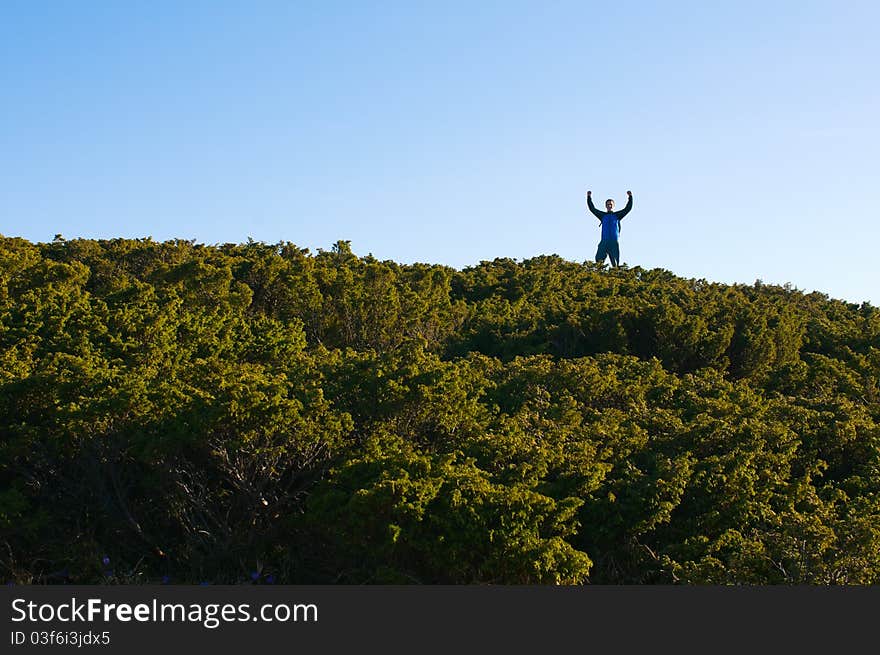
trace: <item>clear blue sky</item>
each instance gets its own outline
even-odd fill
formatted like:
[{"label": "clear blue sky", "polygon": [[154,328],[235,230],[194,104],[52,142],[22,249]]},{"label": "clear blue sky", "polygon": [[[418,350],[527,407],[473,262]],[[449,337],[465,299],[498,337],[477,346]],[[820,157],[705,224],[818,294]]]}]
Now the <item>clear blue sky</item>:
[{"label": "clear blue sky", "polygon": [[713,281],[789,283],[800,289],[880,306],[880,38],[880,3],[872,1],[676,2],[291,2],[3,0],[0,4],[0,233],[29,239],[141,237],[194,239],[202,243],[290,241],[314,251],[348,238],[357,254],[405,262],[424,261],[462,267],[497,257],[525,258],[551,252],[576,262],[593,258],[599,234],[597,221],[584,212],[584,192],[589,188],[598,202],[612,196],[620,206],[631,188],[636,204],[621,233],[622,261]]}]

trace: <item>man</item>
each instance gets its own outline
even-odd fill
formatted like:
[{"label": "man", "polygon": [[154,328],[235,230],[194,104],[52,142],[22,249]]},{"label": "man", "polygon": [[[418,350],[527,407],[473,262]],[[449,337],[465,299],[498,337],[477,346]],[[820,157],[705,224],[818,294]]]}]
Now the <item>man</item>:
[{"label": "man", "polygon": [[586,198],[588,209],[598,218],[601,224],[601,237],[595,258],[596,262],[604,262],[605,258],[609,257],[613,267],[619,267],[619,244],[620,222],[631,210],[633,201],[632,192],[627,190],[628,201],[625,207],[617,212],[613,211],[614,203],[613,198],[605,201],[606,212],[599,212],[592,203],[591,191],[587,190]]}]

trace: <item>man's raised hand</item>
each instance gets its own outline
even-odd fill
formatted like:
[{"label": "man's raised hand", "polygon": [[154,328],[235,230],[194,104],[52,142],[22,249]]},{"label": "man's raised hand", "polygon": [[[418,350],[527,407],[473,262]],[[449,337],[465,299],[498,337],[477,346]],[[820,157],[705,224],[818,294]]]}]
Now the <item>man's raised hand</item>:
[{"label": "man's raised hand", "polygon": [[628,197],[632,197],[632,192],[628,190],[627,193]]}]

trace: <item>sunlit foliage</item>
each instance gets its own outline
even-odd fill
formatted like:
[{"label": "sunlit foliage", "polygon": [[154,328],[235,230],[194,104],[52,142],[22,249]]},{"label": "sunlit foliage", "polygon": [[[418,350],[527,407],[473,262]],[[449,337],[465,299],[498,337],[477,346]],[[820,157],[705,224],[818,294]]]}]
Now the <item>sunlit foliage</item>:
[{"label": "sunlit foliage", "polygon": [[366,583],[621,584],[625,583],[868,584],[880,582],[880,310],[786,287],[718,284],[676,277],[667,270],[615,269],[544,256],[522,261],[499,259],[461,270],[433,264],[403,264],[355,255],[347,241],[315,254],[289,243],[199,244],[192,241],[66,240],[59,236],[50,244],[0,237],[0,580],[21,583]]}]

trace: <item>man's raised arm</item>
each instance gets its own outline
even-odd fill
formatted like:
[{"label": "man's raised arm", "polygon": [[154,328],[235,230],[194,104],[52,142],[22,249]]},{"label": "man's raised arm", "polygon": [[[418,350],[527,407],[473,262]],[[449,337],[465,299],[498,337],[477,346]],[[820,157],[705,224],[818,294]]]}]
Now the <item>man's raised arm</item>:
[{"label": "man's raised arm", "polygon": [[624,208],[617,213],[618,220],[620,220],[628,214],[632,208],[633,202],[633,197],[631,191],[627,191],[628,199],[627,203]]},{"label": "man's raised arm", "polygon": [[601,222],[603,214],[596,209],[592,202],[591,195],[591,191],[587,191],[586,198],[587,202],[587,206],[590,212],[592,212]]}]

